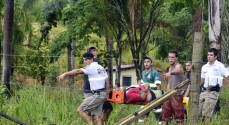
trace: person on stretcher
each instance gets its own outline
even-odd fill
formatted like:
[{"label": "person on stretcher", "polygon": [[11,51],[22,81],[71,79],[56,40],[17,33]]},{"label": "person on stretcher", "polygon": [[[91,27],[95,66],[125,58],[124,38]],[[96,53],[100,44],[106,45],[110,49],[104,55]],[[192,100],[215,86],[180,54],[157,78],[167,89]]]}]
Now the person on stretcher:
[{"label": "person on stretcher", "polygon": [[127,103],[132,102],[150,102],[155,99],[161,96],[162,96],[163,92],[160,90],[150,90],[149,88],[149,84],[147,83],[140,83],[137,85],[133,85],[127,88],[126,89],[126,99]]}]

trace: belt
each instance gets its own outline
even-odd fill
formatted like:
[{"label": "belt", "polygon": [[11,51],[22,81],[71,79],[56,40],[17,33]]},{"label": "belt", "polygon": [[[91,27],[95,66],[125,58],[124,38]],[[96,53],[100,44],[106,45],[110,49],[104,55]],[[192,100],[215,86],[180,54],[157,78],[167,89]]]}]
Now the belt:
[{"label": "belt", "polygon": [[95,93],[100,94],[100,92],[105,91],[105,88],[101,88],[103,89],[91,90],[93,94],[97,94]]},{"label": "belt", "polygon": [[206,87],[203,87],[203,90],[206,91],[211,92],[209,91],[214,91],[219,92],[220,91],[220,87],[214,86],[207,86],[209,87],[204,88]]},{"label": "belt", "polygon": [[213,87],[209,86],[208,87],[204,88],[206,87],[203,87],[204,91],[209,91],[207,92],[211,91],[211,88]]}]

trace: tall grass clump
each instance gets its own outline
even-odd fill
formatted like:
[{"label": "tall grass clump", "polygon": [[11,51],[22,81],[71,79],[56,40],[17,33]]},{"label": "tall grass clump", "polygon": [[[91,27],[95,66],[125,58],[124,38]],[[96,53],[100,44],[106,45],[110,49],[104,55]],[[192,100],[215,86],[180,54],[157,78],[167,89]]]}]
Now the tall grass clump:
[{"label": "tall grass clump", "polygon": [[[1,112],[12,117],[29,125],[73,125],[85,124],[76,111],[77,107],[80,105],[84,98],[83,93],[81,88],[75,89],[62,88],[46,86],[28,85],[20,85],[16,87],[12,87],[14,92],[10,99],[6,99],[3,94],[4,90],[0,85],[1,101]],[[107,125],[112,125],[116,123],[122,119],[140,109],[140,105],[124,104],[118,104],[112,103],[113,107],[113,111],[107,121]],[[228,99],[229,97],[229,91],[227,86],[222,90],[220,98],[220,102],[221,110],[219,115],[213,117],[211,124],[218,125],[225,124],[225,122],[228,122],[229,115],[228,111],[229,111],[228,107],[229,103]],[[138,123],[136,120],[133,125],[143,124],[148,125],[158,124],[158,120],[155,120],[152,110],[145,123]],[[0,125],[15,125],[15,123],[3,117],[0,117]],[[174,125],[177,123],[173,120],[169,125]],[[200,120],[199,125],[203,124]]]},{"label": "tall grass clump", "polygon": [[[39,124],[46,125],[52,124],[63,125],[69,124],[68,125],[72,124],[81,123],[78,121],[82,121],[76,112],[76,108],[78,107],[81,102],[83,95],[78,91],[71,91],[67,89],[53,88],[49,87],[33,86],[28,85],[24,86],[20,89],[16,91],[15,92],[13,96],[7,103],[3,109],[2,107],[2,112],[21,121],[31,125],[35,125]],[[13,123],[12,122],[6,119],[1,118],[1,123],[2,123],[9,125]]]}]

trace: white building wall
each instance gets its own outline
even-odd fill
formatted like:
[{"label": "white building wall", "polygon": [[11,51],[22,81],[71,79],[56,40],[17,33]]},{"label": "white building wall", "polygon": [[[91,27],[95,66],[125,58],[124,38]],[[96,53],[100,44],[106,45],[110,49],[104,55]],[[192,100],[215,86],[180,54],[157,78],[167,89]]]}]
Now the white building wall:
[{"label": "white building wall", "polygon": [[[120,86],[123,86],[122,79],[123,81],[123,76],[126,77],[131,77],[131,85],[137,85],[137,79],[136,75],[135,70],[134,68],[129,68],[131,69],[122,69],[121,72]],[[113,71],[113,85],[115,88],[115,81],[116,75],[116,71]]]}]

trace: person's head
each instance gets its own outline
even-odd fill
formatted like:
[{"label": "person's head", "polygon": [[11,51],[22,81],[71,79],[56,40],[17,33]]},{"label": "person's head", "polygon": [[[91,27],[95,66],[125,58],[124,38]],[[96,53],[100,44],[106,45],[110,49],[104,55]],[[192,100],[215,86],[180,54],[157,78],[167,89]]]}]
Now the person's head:
[{"label": "person's head", "polygon": [[149,56],[145,56],[143,59],[143,61],[145,69],[150,69],[152,67],[153,61],[152,63],[152,58]]},{"label": "person's head", "polygon": [[192,66],[192,62],[190,61],[188,61],[185,63],[186,67],[186,72],[191,72]]},{"label": "person's head", "polygon": [[87,48],[87,52],[88,52],[92,53],[95,59],[97,58],[98,53],[95,47],[93,46],[91,46]]},{"label": "person's head", "polygon": [[168,60],[171,66],[172,65],[173,65],[177,63],[178,57],[178,52],[174,50],[173,50],[169,52],[168,55]]},{"label": "person's head", "polygon": [[212,63],[213,62],[217,59],[217,54],[218,54],[216,49],[215,48],[211,48],[210,50],[209,48],[207,59],[208,57],[208,62]]},{"label": "person's head", "polygon": [[84,53],[83,55],[83,59],[85,66],[90,65],[93,61],[93,54],[89,52],[90,53]]}]

